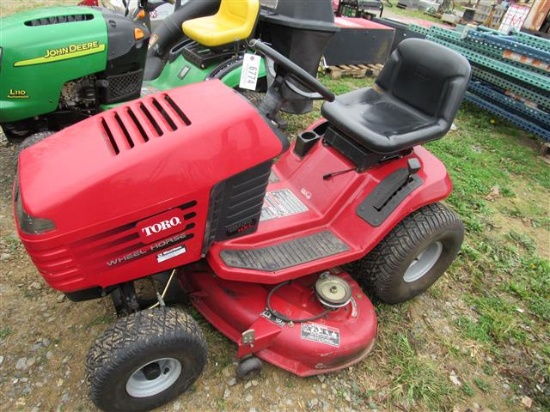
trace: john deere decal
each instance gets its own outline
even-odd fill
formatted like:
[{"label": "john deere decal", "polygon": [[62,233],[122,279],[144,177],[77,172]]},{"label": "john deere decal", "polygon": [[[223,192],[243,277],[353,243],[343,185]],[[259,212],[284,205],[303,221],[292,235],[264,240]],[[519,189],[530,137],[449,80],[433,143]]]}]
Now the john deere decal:
[{"label": "john deere decal", "polygon": [[14,66],[17,67],[40,64],[48,63],[56,61],[70,59],[102,52],[106,49],[105,43],[100,45],[98,41],[89,42],[80,44],[75,44],[53,49],[47,49],[43,56],[14,63]]}]

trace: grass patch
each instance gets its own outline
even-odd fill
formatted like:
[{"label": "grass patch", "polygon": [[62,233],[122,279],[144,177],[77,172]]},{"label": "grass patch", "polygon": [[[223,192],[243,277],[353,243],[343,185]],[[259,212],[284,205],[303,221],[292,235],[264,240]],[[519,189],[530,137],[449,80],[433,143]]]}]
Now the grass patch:
[{"label": "grass patch", "polygon": [[88,327],[96,326],[101,325],[110,325],[116,321],[116,317],[114,315],[110,314],[102,314],[97,316],[88,323]]},{"label": "grass patch", "polygon": [[393,347],[389,355],[389,361],[394,373],[390,395],[397,402],[403,402],[404,399],[408,405],[415,405],[419,403],[426,406],[430,410],[441,410],[442,406],[448,403],[447,397],[451,394],[451,389],[446,378],[432,361],[420,357],[413,347],[408,337],[400,333],[392,341]]},{"label": "grass patch", "polygon": [[3,327],[1,328],[0,329],[0,339],[5,339],[9,336],[10,336],[12,332],[11,328],[7,327]]},{"label": "grass patch", "polygon": [[484,392],[489,392],[491,388],[489,384],[480,378],[478,377],[474,377],[473,380],[475,384],[478,388]]}]

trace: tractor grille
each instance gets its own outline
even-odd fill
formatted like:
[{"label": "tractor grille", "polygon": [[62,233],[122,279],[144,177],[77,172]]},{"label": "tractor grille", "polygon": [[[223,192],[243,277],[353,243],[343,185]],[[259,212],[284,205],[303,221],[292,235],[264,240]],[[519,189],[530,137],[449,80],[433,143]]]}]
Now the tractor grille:
[{"label": "tractor grille", "polygon": [[73,15],[55,16],[44,18],[30,20],[25,22],[24,25],[32,27],[50,25],[68,23],[78,22],[91,20],[95,17],[91,14],[76,14],[78,15]]},{"label": "tractor grille", "polygon": [[[171,243],[167,241],[146,245],[142,242],[138,232],[137,225],[142,219],[81,240],[70,245],[70,250],[77,259],[79,263],[91,271],[101,272],[107,269],[116,267],[123,263],[132,261],[135,258],[126,258],[135,252],[140,251],[139,255],[134,256],[140,258],[154,253],[158,253],[173,246],[176,242]],[[197,215],[196,211],[197,201],[190,201],[178,207],[182,212],[182,218],[183,224],[180,234],[171,236],[181,238],[178,242],[185,240],[186,242],[195,237]],[[161,243],[165,245],[157,246]],[[181,234],[183,232],[185,236]]]},{"label": "tractor grille", "polygon": [[115,155],[119,154],[124,150],[128,150],[147,142],[152,138],[161,137],[167,132],[172,132],[191,124],[190,120],[167,94],[163,94],[153,97],[143,99],[135,104],[126,106],[101,117],[100,125]]},{"label": "tractor grille", "polygon": [[138,98],[140,93],[144,73],[142,69],[117,75],[108,76],[106,80],[108,81],[108,86],[105,90],[105,99],[107,104],[116,103],[122,101]]},{"label": "tractor grille", "polygon": [[44,250],[34,250],[31,246],[27,246],[32,260],[43,277],[50,283],[54,284],[70,282],[77,282],[82,279],[82,274],[80,273],[71,253],[67,248],[61,247]]}]

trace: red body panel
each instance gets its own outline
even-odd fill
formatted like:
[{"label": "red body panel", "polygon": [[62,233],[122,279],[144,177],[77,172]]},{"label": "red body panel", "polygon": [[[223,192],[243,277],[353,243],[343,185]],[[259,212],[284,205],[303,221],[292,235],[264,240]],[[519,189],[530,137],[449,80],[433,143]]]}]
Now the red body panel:
[{"label": "red body panel", "polygon": [[[357,283],[347,274],[335,269],[333,273],[346,280],[352,287],[353,299],[349,305],[334,311],[319,319],[304,323],[288,323],[267,315],[266,304],[270,287],[257,284],[225,281],[218,278],[206,268],[199,270],[195,269],[182,272],[180,278],[185,289],[191,294],[193,305],[226,336],[238,345],[238,356],[242,357],[253,354],[279,367],[301,376],[307,376],[334,371],[351,365],[360,361],[368,354],[374,343],[377,329],[376,316],[374,308]],[[302,319],[311,317],[324,312],[311,287],[319,276],[313,275],[298,280],[277,290],[270,299],[272,307],[292,319]],[[254,329],[255,339],[253,345],[243,343],[242,332]]]},{"label": "red body panel", "polygon": [[[294,154],[292,149],[285,153],[273,168],[279,180],[268,186],[268,193],[287,188],[307,207],[308,211],[261,222],[257,232],[248,236],[213,245],[207,259],[216,274],[222,278],[229,280],[274,284],[355,260],[365,255],[401,220],[416,209],[447,197],[452,189],[452,184],[443,164],[426,150],[419,146],[406,158],[390,161],[361,173],[350,171],[326,180],[322,177],[328,173],[349,170],[354,165],[333,149],[318,143],[303,159]],[[230,267],[226,266],[220,256],[221,250],[236,250],[263,247],[316,233],[328,229],[350,248],[347,252],[288,269],[272,272]],[[423,180],[422,186],[413,191],[382,224],[376,227],[370,225],[356,213],[360,203],[368,196],[380,181],[396,170],[407,167],[407,160],[411,156],[419,159],[422,167],[418,174]]]},{"label": "red body panel", "polygon": [[[20,156],[18,180],[24,209],[29,215],[53,221],[56,229],[37,236],[18,231],[32,259],[48,283],[56,289],[67,292],[98,286],[105,287],[199,260],[201,256],[211,188],[221,180],[273,158],[282,152],[283,144],[254,108],[235,91],[216,80],[184,87],[131,102],[74,125],[23,151]],[[155,235],[155,242],[147,243],[138,235],[143,228],[135,226],[144,219],[150,227],[167,219],[162,213],[179,208],[180,230],[172,228]],[[159,262],[159,252],[183,245],[186,250],[177,249],[175,257]]]}]

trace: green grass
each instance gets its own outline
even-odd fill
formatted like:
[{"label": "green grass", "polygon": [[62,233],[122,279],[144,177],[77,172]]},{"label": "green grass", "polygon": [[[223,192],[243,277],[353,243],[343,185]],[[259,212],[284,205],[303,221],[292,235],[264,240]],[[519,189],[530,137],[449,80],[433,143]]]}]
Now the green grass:
[{"label": "green grass", "polygon": [[12,331],[9,327],[4,327],[0,328],[0,339],[2,340],[6,338],[11,335]]},{"label": "green grass", "polygon": [[[413,18],[441,23],[440,19],[420,10],[405,9],[401,9],[396,6],[398,2],[397,0],[390,0],[394,7],[388,8],[385,4],[385,10],[391,10],[392,14],[395,14],[399,16]],[[383,11],[383,17],[385,17]]]},{"label": "green grass", "polygon": [[391,390],[391,397],[397,402],[404,402],[413,406],[420,402],[426,406],[431,410],[441,410],[444,402],[450,393],[452,388],[447,384],[447,379],[433,362],[420,358],[407,337],[402,334],[398,334],[394,342],[389,358],[390,363],[395,373]]},{"label": "green grass", "polygon": [[113,314],[109,313],[110,314],[101,314],[97,316],[89,322],[87,326],[89,327],[101,325],[109,325],[113,324],[116,320],[116,319]]}]

